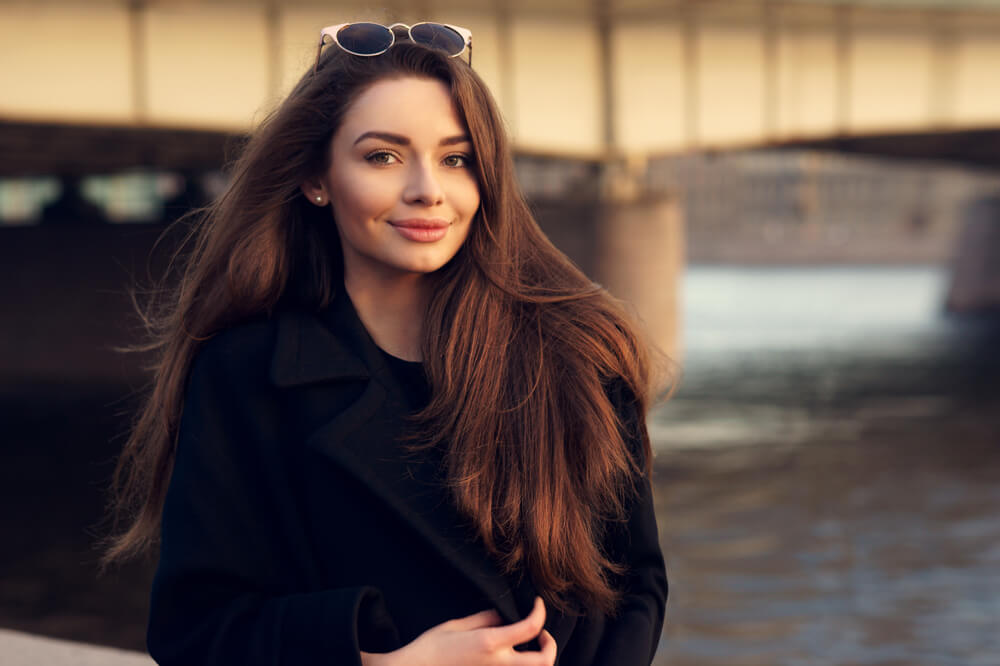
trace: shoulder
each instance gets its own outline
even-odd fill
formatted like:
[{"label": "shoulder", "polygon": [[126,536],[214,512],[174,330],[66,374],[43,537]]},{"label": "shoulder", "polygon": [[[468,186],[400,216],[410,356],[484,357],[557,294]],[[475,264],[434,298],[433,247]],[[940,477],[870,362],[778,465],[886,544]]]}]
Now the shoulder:
[{"label": "shoulder", "polygon": [[346,343],[351,336],[328,324],[331,312],[300,309],[280,309],[271,314],[257,316],[219,331],[199,346],[192,361],[190,372],[192,376],[224,377],[233,384],[232,391],[244,390],[243,383],[250,387],[285,388],[346,376],[367,376],[367,372],[358,357],[358,352]]},{"label": "shoulder", "polygon": [[263,424],[276,423],[281,403],[268,374],[280,322],[276,318],[260,316],[224,328],[199,344],[187,368],[183,393],[180,432],[202,441],[206,432],[222,433],[219,437],[210,438],[219,442],[218,446],[206,447],[203,443],[199,448],[219,451],[227,449],[230,434],[237,428],[245,435],[252,432],[254,437],[261,434]]},{"label": "shoulder", "polygon": [[259,382],[266,379],[269,363],[274,349],[278,326],[278,315],[271,317],[261,315],[226,328],[214,334],[198,346],[189,369],[189,380],[194,381],[208,377],[221,378],[233,383],[233,389],[239,388],[238,382]]}]

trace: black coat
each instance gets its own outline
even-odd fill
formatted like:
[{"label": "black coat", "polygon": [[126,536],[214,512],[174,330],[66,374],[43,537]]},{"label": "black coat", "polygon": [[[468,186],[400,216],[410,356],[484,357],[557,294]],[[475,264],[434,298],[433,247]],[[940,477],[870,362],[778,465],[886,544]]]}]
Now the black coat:
[{"label": "black coat", "polygon": [[[407,408],[403,393],[342,289],[330,308],[316,315],[290,309],[225,330],[204,344],[191,365],[179,429],[176,460],[164,507],[160,559],[153,584],[147,642],[150,653],[161,665],[360,665],[359,651],[386,652],[400,647],[441,622],[495,607],[507,624],[529,613],[536,591],[528,577],[504,577],[436,483],[441,455],[406,456],[396,441]],[[547,609],[546,627],[558,644],[558,664],[565,666],[634,666],[650,664],[662,630],[667,584],[648,480],[643,482],[641,495],[631,508],[627,525],[609,533],[611,553],[630,567],[621,615],[611,621],[593,613],[581,618]]]}]

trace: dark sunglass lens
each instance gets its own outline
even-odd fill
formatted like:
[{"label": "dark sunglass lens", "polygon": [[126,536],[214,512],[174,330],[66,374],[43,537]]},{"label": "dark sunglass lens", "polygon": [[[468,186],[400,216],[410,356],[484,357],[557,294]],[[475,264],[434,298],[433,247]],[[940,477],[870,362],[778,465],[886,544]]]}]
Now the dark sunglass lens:
[{"label": "dark sunglass lens", "polygon": [[373,23],[354,23],[340,29],[337,34],[337,40],[344,49],[356,53],[366,55],[372,55],[380,53],[388,49],[392,43],[392,33],[384,26]]},{"label": "dark sunglass lens", "polygon": [[465,47],[465,40],[458,32],[441,24],[426,23],[414,26],[411,30],[412,37],[415,42],[444,51],[450,55],[458,55]]}]

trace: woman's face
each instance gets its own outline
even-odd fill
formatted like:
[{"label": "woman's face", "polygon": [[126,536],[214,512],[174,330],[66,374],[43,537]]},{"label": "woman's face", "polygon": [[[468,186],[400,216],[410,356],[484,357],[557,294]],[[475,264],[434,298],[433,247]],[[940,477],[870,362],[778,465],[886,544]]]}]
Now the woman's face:
[{"label": "woman's face", "polygon": [[468,235],[472,219],[481,201],[475,175],[471,142],[453,104],[445,84],[435,79],[408,77],[380,80],[366,89],[349,108],[331,140],[330,169],[302,187],[311,202],[322,205],[329,201],[343,248],[345,277],[353,282],[392,279],[403,273],[428,273],[443,267],[458,251]]}]

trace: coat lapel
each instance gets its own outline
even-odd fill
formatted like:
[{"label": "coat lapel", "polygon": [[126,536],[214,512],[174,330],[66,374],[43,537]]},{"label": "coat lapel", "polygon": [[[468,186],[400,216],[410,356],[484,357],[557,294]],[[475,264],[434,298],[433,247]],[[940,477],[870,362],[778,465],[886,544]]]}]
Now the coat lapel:
[{"label": "coat lapel", "polygon": [[305,442],[352,474],[415,529],[440,555],[490,599],[506,622],[515,622],[530,612],[534,592],[530,585],[519,584],[514,591],[482,545],[442,491],[438,489],[440,455],[409,456],[396,439],[405,426],[403,415],[408,408],[379,351],[358,317],[343,288],[332,305],[317,315],[284,311],[279,317],[277,339],[271,367],[272,380],[281,388],[339,380],[364,380],[368,384],[354,403],[314,431]]}]

